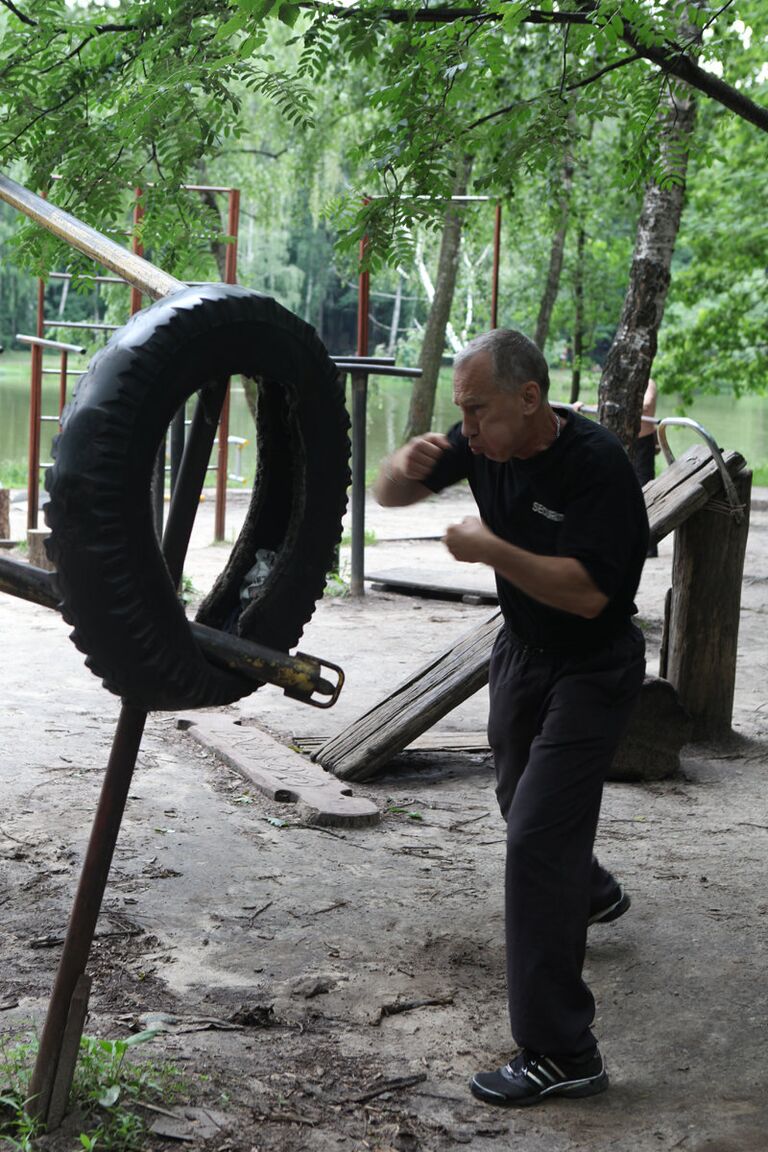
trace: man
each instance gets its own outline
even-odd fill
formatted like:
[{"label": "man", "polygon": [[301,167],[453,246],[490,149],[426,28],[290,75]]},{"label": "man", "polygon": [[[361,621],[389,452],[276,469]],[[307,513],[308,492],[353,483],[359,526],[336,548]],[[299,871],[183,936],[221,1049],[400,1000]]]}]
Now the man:
[{"label": "man", "polygon": [[495,759],[498,801],[507,825],[505,900],[508,998],[512,1034],[521,1051],[502,1069],[473,1076],[471,1092],[488,1103],[526,1106],[553,1095],[586,1096],[605,1090],[609,1081],[591,1028],[595,1002],[582,977],[587,924],[614,920],[629,908],[629,897],[592,854],[605,776],[642,684],[645,669],[643,636],[632,622],[633,602],[647,547],[648,527],[643,497],[626,453],[613,434],[574,412],[557,414],[549,404],[547,362],[533,343],[517,331],[495,330],[477,338],[455,358],[454,397],[463,418],[447,435],[429,433],[410,441],[383,462],[374,491],[383,506],[406,506],[467,477],[482,518],[469,517],[448,528],[444,541],[455,559],[494,568],[504,621],[491,658],[489,740]]}]

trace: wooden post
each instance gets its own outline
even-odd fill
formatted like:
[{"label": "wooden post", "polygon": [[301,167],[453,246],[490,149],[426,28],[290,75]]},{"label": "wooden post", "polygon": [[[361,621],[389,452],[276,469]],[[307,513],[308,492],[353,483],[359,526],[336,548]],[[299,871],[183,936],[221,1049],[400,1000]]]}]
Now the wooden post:
[{"label": "wooden post", "polygon": [[677,690],[680,702],[693,721],[693,739],[703,740],[725,736],[731,733],[742,580],[748,530],[752,473],[746,469],[734,477],[737,494],[744,508],[744,521],[738,525],[720,496],[677,528],[674,549],[667,660],[667,677]]},{"label": "wooden post", "polygon": [[10,493],[8,489],[0,487],[0,540],[10,540]]}]

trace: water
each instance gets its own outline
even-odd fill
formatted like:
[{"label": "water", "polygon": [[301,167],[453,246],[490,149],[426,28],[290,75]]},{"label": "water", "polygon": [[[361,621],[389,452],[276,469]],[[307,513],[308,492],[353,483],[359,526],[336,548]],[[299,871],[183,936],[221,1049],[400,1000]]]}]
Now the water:
[{"label": "water", "polygon": [[[728,395],[701,395],[686,413],[706,427],[722,447],[739,449],[752,467],[768,468],[768,397],[746,396],[737,400]],[[26,466],[28,438],[29,386],[29,358],[23,354],[6,354],[0,357],[0,477],[7,486],[21,487]],[[380,459],[399,445],[405,425],[412,381],[388,378],[370,380],[367,416],[367,460],[369,471],[375,467]],[[255,462],[254,429],[241,387],[235,381],[232,394],[230,432],[249,441],[241,450],[231,450],[230,471],[244,476],[243,486],[249,485],[254,473]],[[459,415],[452,404],[450,373],[446,372],[441,378],[436,399],[435,428],[444,431]],[[44,377],[43,413],[54,415],[58,413],[58,377]],[[669,442],[676,456],[697,439],[693,432],[673,428],[669,433]],[[42,461],[50,461],[50,442],[58,427],[54,423],[44,423],[41,436]],[[657,416],[675,415],[675,398],[663,395],[659,399]],[[553,399],[565,399],[568,391],[567,381],[556,374],[553,383]],[[593,389],[584,393],[585,403],[595,402]]]}]

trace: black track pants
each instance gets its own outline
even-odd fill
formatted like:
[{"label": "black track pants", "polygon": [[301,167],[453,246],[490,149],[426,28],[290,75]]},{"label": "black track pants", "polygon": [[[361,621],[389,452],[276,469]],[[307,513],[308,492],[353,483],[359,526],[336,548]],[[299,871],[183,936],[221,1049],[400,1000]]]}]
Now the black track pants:
[{"label": "black track pants", "polygon": [[503,628],[495,644],[490,667],[489,741],[495,757],[498,802],[508,825],[505,889],[508,999],[512,1034],[517,1044],[540,1054],[578,1054],[588,1050],[596,1043],[590,1029],[594,1014],[594,1000],[582,977],[589,911],[604,906],[616,892],[616,881],[592,856],[605,777],[643,682],[645,668],[643,636],[633,625],[626,634],[598,652],[579,655],[536,651],[519,644]]}]

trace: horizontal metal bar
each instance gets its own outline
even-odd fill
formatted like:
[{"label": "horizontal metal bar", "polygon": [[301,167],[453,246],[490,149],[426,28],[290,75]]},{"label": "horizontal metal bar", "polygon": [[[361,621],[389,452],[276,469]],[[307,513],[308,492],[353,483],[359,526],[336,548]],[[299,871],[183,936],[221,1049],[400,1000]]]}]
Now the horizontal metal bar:
[{"label": "horizontal metal bar", "polygon": [[114,276],[102,276],[90,274],[76,274],[53,271],[48,273],[48,279],[63,280],[71,280],[76,278],[79,280],[87,280],[96,283],[123,284],[128,284],[123,278]]},{"label": "horizontal metal bar", "polygon": [[347,355],[339,355],[331,356],[332,360],[337,363],[354,364],[363,366],[368,365],[395,365],[396,361],[394,357],[377,357],[359,356],[352,354]]},{"label": "horizontal metal bar", "polygon": [[84,347],[34,336],[16,334],[15,339],[23,343],[41,347],[45,349],[63,351],[83,354],[86,350]]},{"label": "horizontal metal bar", "polygon": [[[320,707],[330,707],[338,697],[344,682],[343,672],[338,666],[303,653],[287,654],[190,621],[191,633],[207,660],[216,666],[244,677],[256,683],[272,683],[292,697]],[[0,591],[57,611],[60,599],[55,574],[11,558],[0,556]],[[322,676],[324,669],[330,669],[336,676],[335,683]],[[316,693],[329,699],[323,702],[313,699]]]},{"label": "horizontal metal bar", "polygon": [[[86,374],[87,369],[78,370],[76,369],[66,369],[66,376],[74,376],[81,377]],[[42,368],[40,373],[45,374],[56,375],[57,377],[61,377],[61,370],[54,368]],[[80,349],[80,351],[84,351],[84,349]]]},{"label": "horizontal metal bar", "polygon": [[383,376],[397,378],[420,378],[423,371],[419,368],[407,368],[388,365],[381,365],[361,366],[353,362],[337,362],[337,368],[341,371],[349,372],[353,375],[362,376]]},{"label": "horizontal metal bar", "polygon": [[184,288],[184,283],[157,268],[148,261],[107,238],[102,234],[0,173],[0,198],[101,265],[118,274],[135,287],[155,300]]},{"label": "horizontal metal bar", "polygon": [[102,322],[88,322],[64,321],[60,319],[44,319],[43,324],[47,327],[58,327],[71,329],[88,330],[100,330],[115,331],[124,326],[122,325],[101,323]]}]

